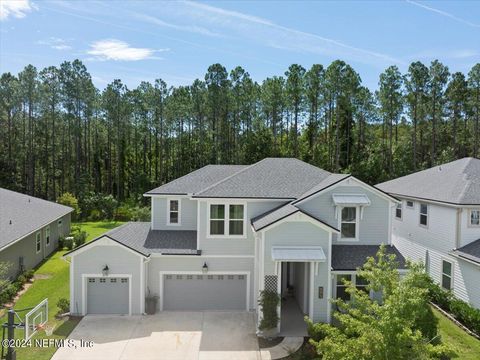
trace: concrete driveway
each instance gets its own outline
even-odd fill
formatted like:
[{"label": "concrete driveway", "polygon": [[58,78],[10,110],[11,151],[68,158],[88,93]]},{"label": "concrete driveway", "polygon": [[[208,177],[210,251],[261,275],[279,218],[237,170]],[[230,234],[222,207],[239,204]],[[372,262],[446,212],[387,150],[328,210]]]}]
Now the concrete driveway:
[{"label": "concrete driveway", "polygon": [[[260,360],[260,354],[255,333],[254,313],[242,312],[163,312],[152,316],[86,316],[76,327],[69,337],[75,343],[76,347],[66,346],[59,348],[51,360],[147,360],[151,359],[159,360],[163,359],[172,360],[180,359],[217,360]],[[89,348],[80,346],[81,340],[94,342],[93,346]]]}]

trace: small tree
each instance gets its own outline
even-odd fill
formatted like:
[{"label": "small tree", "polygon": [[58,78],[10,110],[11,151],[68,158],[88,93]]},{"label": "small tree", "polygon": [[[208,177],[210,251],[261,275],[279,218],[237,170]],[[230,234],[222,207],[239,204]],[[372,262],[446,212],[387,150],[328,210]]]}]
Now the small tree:
[{"label": "small tree", "polygon": [[280,296],[274,291],[264,290],[260,292],[258,304],[260,305],[262,312],[262,318],[259,325],[259,331],[269,330],[274,328],[278,325],[279,319],[277,308],[280,300]]},{"label": "small tree", "polygon": [[80,213],[80,210],[77,199],[72,193],[66,192],[57,198],[57,203],[73,208],[74,210],[72,214],[72,219],[76,221]]},{"label": "small tree", "polygon": [[382,303],[372,300],[367,293],[346,282],[347,290],[351,297],[351,302],[346,302],[340,299],[333,300],[339,311],[333,315],[339,323],[337,327],[326,324],[314,324],[308,319],[308,326],[312,336],[311,343],[323,360],[380,360],[413,359],[437,359],[445,356],[456,357],[451,349],[440,343],[437,333],[437,321],[430,309],[426,275],[421,264],[409,264],[409,270],[402,278],[397,270],[398,266],[394,255],[386,255],[384,245],[377,254],[377,260],[369,258],[365,265],[358,271],[358,275],[368,281],[367,290],[382,291]]}]

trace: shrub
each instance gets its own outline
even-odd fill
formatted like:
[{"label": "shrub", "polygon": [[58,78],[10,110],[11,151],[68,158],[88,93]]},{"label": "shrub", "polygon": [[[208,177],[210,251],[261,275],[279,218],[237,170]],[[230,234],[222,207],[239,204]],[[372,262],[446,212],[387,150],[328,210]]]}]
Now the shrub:
[{"label": "shrub", "polygon": [[29,281],[33,278],[34,274],[35,271],[33,269],[29,269],[31,270],[28,270],[24,272],[24,276],[26,277],[27,281]]},{"label": "shrub", "polygon": [[75,247],[77,247],[83,245],[85,242],[87,237],[87,233],[85,231],[81,231],[76,233],[75,233],[73,237],[74,238],[73,242],[74,240]]},{"label": "shrub", "polygon": [[260,292],[260,297],[258,303],[262,310],[262,318],[259,325],[259,330],[266,330],[275,328],[278,325],[279,319],[277,311],[277,308],[280,301],[280,296],[274,291],[264,290]]},{"label": "shrub", "polygon": [[98,193],[89,192],[81,199],[80,204],[81,211],[82,217],[86,218],[87,217],[91,220],[112,219],[116,210],[118,203],[112,195],[106,195]]},{"label": "shrub", "polygon": [[69,312],[70,307],[70,303],[68,299],[64,298],[60,298],[57,303],[57,307],[58,307],[60,313],[65,313]]},{"label": "shrub", "polygon": [[151,217],[151,213],[149,208],[147,207],[135,207],[132,216],[130,220],[133,221],[150,221]]},{"label": "shrub", "polygon": [[115,211],[114,220],[119,221],[128,221],[132,219],[133,215],[134,209],[130,208],[128,205],[124,204],[116,209]]},{"label": "shrub", "polygon": [[77,219],[80,213],[80,209],[79,207],[77,198],[72,194],[68,192],[64,192],[61,196],[57,198],[57,203],[73,208],[74,210],[72,213],[72,219],[75,220]]},{"label": "shrub", "polygon": [[98,221],[102,219],[102,214],[100,210],[94,209],[89,213],[88,220],[91,221]]},{"label": "shrub", "polygon": [[67,237],[69,238],[65,238],[64,242],[65,246],[68,250],[72,250],[74,246],[74,241],[73,237]]},{"label": "shrub", "polygon": [[59,236],[58,242],[58,246],[59,250],[62,250],[65,246],[65,237],[61,236],[60,238]]}]

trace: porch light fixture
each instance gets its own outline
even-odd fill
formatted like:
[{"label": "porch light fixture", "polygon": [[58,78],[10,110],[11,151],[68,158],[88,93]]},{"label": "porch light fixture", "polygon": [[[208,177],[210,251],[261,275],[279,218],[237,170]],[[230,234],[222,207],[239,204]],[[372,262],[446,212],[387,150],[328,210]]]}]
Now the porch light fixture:
[{"label": "porch light fixture", "polygon": [[208,271],[208,264],[207,266],[206,261],[202,267],[202,271],[203,273],[207,273]]},{"label": "porch light fixture", "polygon": [[108,265],[104,265],[106,266],[102,269],[102,272],[103,276],[108,276],[109,272],[109,268]]}]

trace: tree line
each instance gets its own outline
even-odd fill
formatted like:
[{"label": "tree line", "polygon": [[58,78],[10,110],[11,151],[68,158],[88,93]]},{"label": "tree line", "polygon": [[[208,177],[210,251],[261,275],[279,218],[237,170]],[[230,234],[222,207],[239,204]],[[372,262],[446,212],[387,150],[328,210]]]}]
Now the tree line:
[{"label": "tree line", "polygon": [[348,172],[369,183],[373,184],[466,156],[479,157],[480,83],[480,64],[474,65],[468,73],[450,72],[447,66],[436,60],[427,65],[417,61],[412,63],[403,75],[396,65],[388,67],[379,77],[378,88],[374,91],[363,86],[360,75],[344,61],[336,60],[326,67],[316,63],[308,70],[298,64],[291,65],[284,74],[267,78],[260,83],[253,80],[245,69],[237,67],[230,71],[220,64],[213,64],[208,69],[203,80],[198,79],[188,86],[168,86],[162,79],[142,83],[132,90],[116,79],[103,90],[96,88],[86,67],[79,59],[39,70],[30,64],[17,74],[3,73],[0,80],[0,186],[49,199],[55,199],[64,192],[71,192],[81,199],[87,193],[94,192],[113,195],[119,201],[131,200],[140,201],[143,192],[208,164],[249,164],[266,157],[296,157],[332,172]]}]

